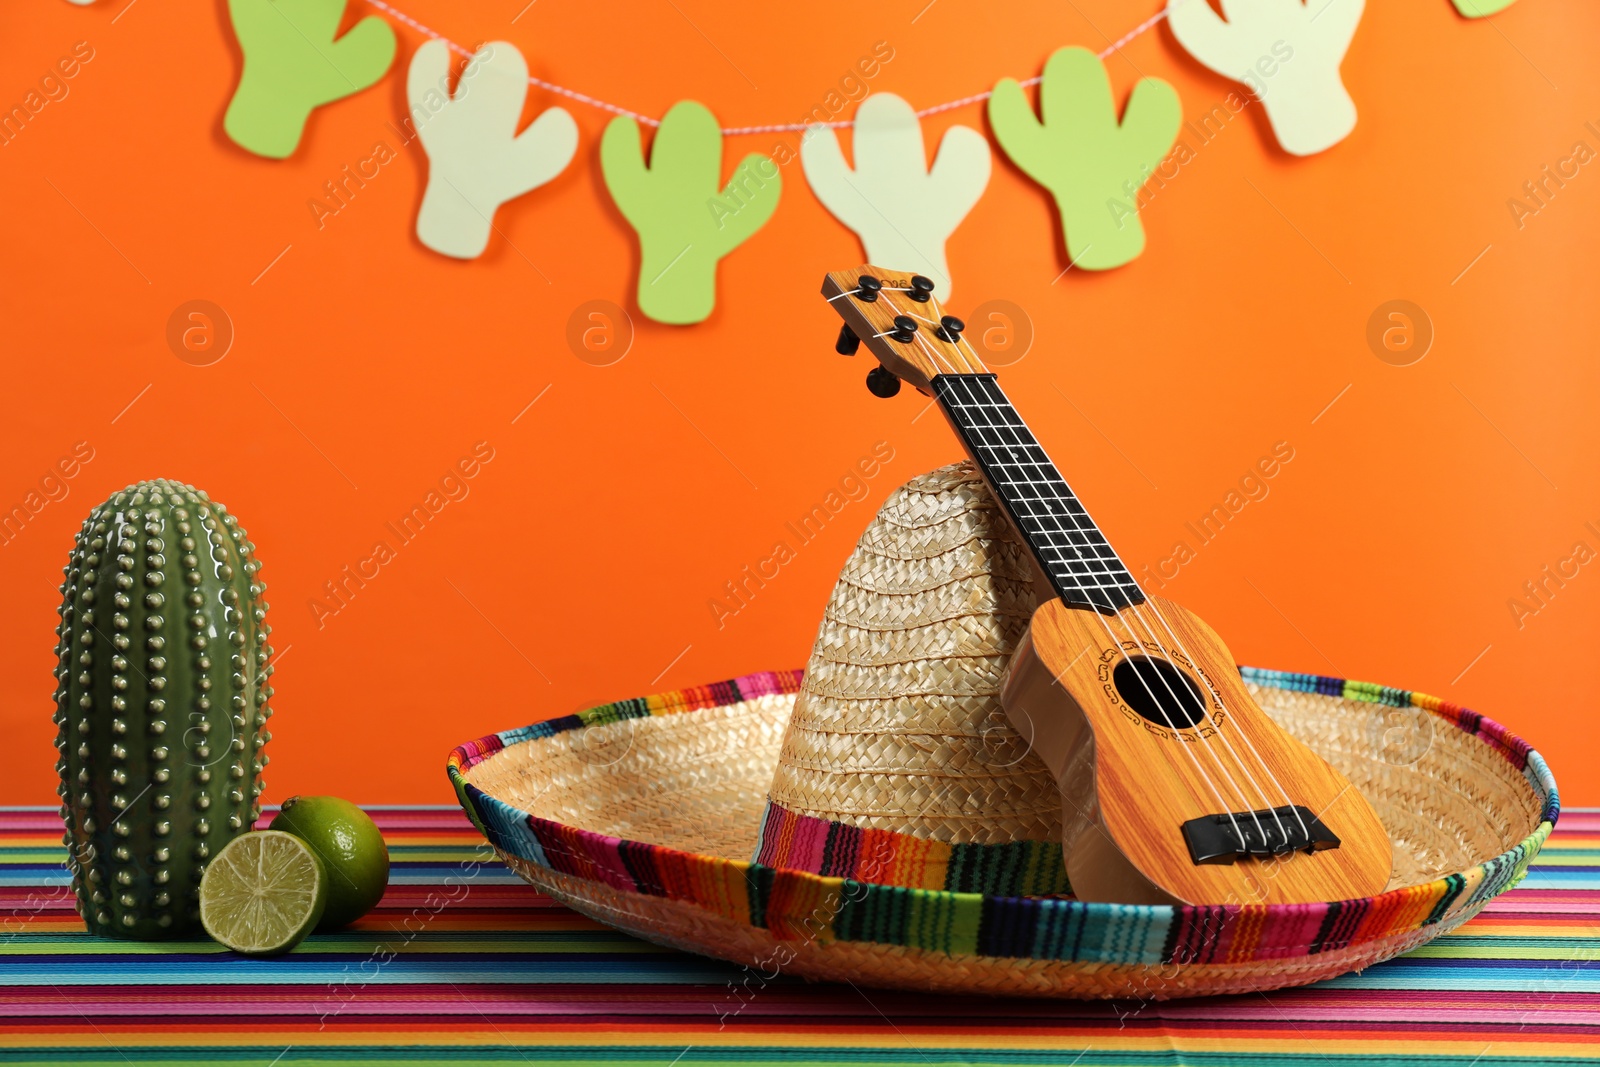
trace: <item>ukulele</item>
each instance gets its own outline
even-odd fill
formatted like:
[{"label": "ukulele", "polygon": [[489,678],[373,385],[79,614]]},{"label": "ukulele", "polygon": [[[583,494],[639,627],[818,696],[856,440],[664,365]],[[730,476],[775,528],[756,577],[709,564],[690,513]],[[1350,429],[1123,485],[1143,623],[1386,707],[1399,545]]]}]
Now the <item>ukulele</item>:
[{"label": "ukulele", "polygon": [[1205,622],[1170,600],[1145,594],[965,338],[961,320],[943,313],[927,278],[871,267],[828,273],[821,292],[844,320],[835,350],[852,356],[863,342],[879,362],[866,379],[875,396],[894,396],[903,380],[934,399],[1038,568],[1043,597],[1007,670],[1000,698],[1008,719],[1056,778],[1063,800],[1063,845],[1068,878],[1078,899],[1136,904],[1308,903],[1373,896],[1385,889],[1391,872],[1391,841],[1373,809],[1345,777],[1266,714],[1246,690],[1229,649]]}]

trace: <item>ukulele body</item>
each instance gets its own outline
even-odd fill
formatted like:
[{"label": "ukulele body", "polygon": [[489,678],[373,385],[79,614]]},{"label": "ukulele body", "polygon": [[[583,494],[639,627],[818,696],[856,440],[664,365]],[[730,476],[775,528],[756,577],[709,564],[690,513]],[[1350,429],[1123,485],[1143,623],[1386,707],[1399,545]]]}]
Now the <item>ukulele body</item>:
[{"label": "ukulele body", "polygon": [[[1385,890],[1393,860],[1390,839],[1370,805],[1343,775],[1269,717],[1252,699],[1225,644],[1203,620],[1171,601],[1155,597],[1110,617],[1051,598],[1038,608],[1008,671],[1001,698],[1009,719],[1055,776],[1063,798],[1063,841],[1069,880],[1079,899],[1134,904],[1209,904],[1305,903],[1372,896]],[[1338,848],[1242,858],[1235,862],[1195,862],[1183,828],[1187,821],[1229,813],[1249,831],[1255,812],[1301,804],[1338,838]],[[1135,673],[1120,665],[1145,657],[1163,662],[1162,671],[1178,670],[1189,680]],[[1193,699],[1182,708],[1167,695],[1192,684]],[[1159,709],[1143,698],[1153,688],[1164,698]],[[1269,834],[1274,819],[1262,813]]]}]

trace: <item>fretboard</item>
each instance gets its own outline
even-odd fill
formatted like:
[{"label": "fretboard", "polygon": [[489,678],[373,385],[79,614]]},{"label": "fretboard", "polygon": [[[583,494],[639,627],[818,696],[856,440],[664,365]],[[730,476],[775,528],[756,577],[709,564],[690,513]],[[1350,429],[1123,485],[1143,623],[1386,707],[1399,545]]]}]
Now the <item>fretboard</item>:
[{"label": "fretboard", "polygon": [[1137,583],[999,387],[993,375],[940,375],[932,380],[935,395],[1061,598],[1071,605],[1109,612],[1145,601]]}]

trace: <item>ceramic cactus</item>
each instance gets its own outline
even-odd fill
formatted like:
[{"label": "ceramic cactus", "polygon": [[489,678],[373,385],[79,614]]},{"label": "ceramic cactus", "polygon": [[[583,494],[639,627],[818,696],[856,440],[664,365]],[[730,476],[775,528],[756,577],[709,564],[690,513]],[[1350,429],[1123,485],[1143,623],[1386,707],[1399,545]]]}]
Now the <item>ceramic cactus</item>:
[{"label": "ceramic cactus", "polygon": [[609,122],[602,139],[600,155],[605,182],[620,211],[637,232],[642,249],[638,295],[639,309],[652,320],[688,325],[706,319],[714,308],[716,266],[721,259],[755,233],[775,211],[781,191],[781,174],[770,157],[754,152],[744,158],[725,187],[718,189],[722,162],[722,133],[711,111],[694,101],[681,101],[667,113],[655,133],[648,167],[644,161],[637,121],[621,116]]},{"label": "ceramic cactus", "polygon": [[341,37],[334,38],[346,7],[346,0],[229,0],[229,11],[244,59],[240,81],[224,117],[224,131],[238,145],[267,158],[286,158],[295,151],[312,110],[375,84],[388,69],[398,47],[393,29],[377,15],[363,18]]},{"label": "ceramic cactus", "polygon": [[1169,0],[1168,20],[1176,40],[1198,61],[1218,73],[1246,84],[1260,101],[1282,149],[1300,156],[1321,152],[1348,136],[1357,122],[1356,107],[1340,78],[1340,66],[1364,9],[1362,0],[1222,0],[1223,21],[1205,0]]},{"label": "ceramic cactus", "polygon": [[825,127],[809,128],[801,147],[801,159],[809,185],[826,208],[861,238],[867,259],[878,266],[922,274],[934,280],[936,297],[947,299],[951,286],[944,243],[982,195],[991,173],[991,157],[987,139],[973,128],[957,125],[947,129],[932,167],[928,165],[920,120],[909,102],[889,92],[869,95],[856,110],[852,139],[853,169],[846,164],[837,134]]},{"label": "ceramic cactus", "polygon": [[1137,257],[1143,250],[1144,237],[1136,196],[1153,169],[1173,146],[1182,120],[1181,104],[1172,86],[1156,78],[1143,78],[1134,86],[1119,124],[1108,75],[1098,57],[1086,48],[1068,47],[1057,50],[1046,63],[1040,88],[1040,115],[1036,117],[1018,82],[1007,78],[996,85],[987,108],[997,141],[1016,165],[1051,191],[1060,212],[1072,265],[1095,270],[1118,267]]},{"label": "ceramic cactus", "polygon": [[255,549],[233,515],[192,486],[156,479],[130,486],[93,510],[79,532],[62,584],[56,693],[61,807],[78,907],[91,933],[118,938],[157,939],[182,935],[197,924],[197,888],[207,860],[258,817],[273,668]]},{"label": "ceramic cactus", "polygon": [[517,130],[528,89],[528,65],[517,47],[502,40],[485,45],[474,54],[452,95],[446,92],[450,53],[444,40],[424,43],[413,56],[408,75],[408,97],[412,116],[429,159],[428,183],[417,219],[417,236],[424,245],[442,254],[465,259],[477,258],[487,246],[498,206],[560,175],[576,151],[578,136],[576,124],[568,111],[556,106],[543,111],[520,135]]}]

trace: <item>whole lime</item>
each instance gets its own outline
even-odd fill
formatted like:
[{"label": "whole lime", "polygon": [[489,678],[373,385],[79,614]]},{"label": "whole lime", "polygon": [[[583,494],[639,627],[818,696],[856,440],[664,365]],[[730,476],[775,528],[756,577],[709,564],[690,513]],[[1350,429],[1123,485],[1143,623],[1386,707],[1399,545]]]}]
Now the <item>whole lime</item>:
[{"label": "whole lime", "polygon": [[317,930],[332,930],[345,926],[369,912],[381,899],[387,886],[390,862],[384,838],[370,817],[354,803],[332,796],[294,796],[285,801],[268,828],[289,833],[305,841],[322,861],[328,875],[327,904]]}]

